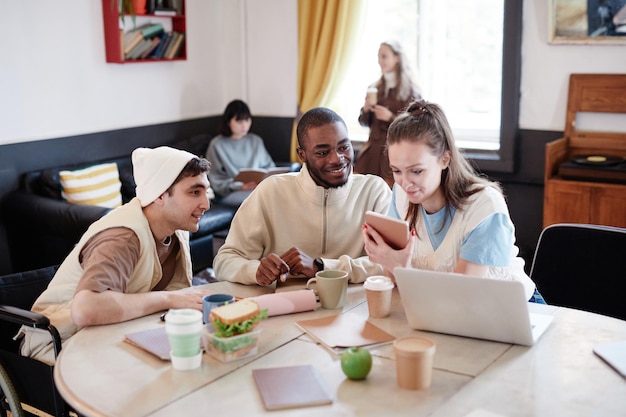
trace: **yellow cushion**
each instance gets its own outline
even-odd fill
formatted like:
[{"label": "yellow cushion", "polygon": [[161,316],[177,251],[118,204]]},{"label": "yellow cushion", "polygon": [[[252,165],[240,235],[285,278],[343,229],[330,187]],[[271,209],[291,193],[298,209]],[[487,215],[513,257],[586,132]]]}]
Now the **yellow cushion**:
[{"label": "yellow cushion", "polygon": [[59,174],[62,187],[62,195],[65,200],[71,203],[93,205],[114,208],[122,205],[121,186],[117,165],[116,163],[105,163],[74,171],[61,171]]}]

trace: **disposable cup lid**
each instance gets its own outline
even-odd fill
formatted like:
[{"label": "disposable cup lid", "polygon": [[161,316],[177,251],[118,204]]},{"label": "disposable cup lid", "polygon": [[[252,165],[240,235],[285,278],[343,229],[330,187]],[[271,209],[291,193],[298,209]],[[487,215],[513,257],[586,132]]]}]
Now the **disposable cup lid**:
[{"label": "disposable cup lid", "polygon": [[409,356],[419,355],[427,353],[434,352],[436,348],[435,342],[429,339],[424,337],[414,336],[409,336],[394,340],[394,346],[396,354],[404,355]]},{"label": "disposable cup lid", "polygon": [[381,291],[391,289],[394,287],[393,281],[389,277],[383,276],[372,276],[366,279],[364,284],[364,288],[371,290]]}]

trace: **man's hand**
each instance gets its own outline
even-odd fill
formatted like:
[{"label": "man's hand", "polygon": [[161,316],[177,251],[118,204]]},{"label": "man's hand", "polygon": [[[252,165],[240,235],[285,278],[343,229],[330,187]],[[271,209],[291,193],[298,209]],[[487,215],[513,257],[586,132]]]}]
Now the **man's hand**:
[{"label": "man's hand", "polygon": [[266,257],[262,258],[256,272],[256,280],[258,284],[266,286],[271,284],[278,279],[284,282],[286,279],[290,271],[289,265],[275,253],[271,253]]},{"label": "man's hand", "polygon": [[292,247],[280,257],[286,262],[290,269],[290,273],[293,275],[302,275],[310,278],[315,276],[317,269],[313,261],[313,258],[298,248]]},{"label": "man's hand", "polygon": [[142,293],[126,293],[110,290],[99,292],[83,289],[74,295],[71,305],[71,317],[75,324],[80,327],[122,322],[172,308],[190,308],[202,311],[202,299],[204,295],[212,293],[214,291],[184,288],[180,290],[170,291],[153,291]]},{"label": "man's hand", "polygon": [[202,300],[205,295],[214,293],[214,291],[195,289],[188,289],[183,289],[167,292],[169,296],[169,305],[168,309],[178,309],[189,308],[198,310],[202,310]]}]

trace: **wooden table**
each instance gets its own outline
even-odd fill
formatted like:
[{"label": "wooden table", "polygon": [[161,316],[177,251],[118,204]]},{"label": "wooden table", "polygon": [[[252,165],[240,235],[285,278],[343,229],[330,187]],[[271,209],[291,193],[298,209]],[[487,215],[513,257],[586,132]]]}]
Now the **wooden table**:
[{"label": "wooden table", "polygon": [[[224,415],[355,416],[423,415],[461,417],[473,411],[486,411],[503,416],[613,416],[623,416],[626,409],[626,380],[591,352],[595,344],[626,340],[626,321],[571,309],[530,304],[533,309],[554,314],[554,322],[534,347],[527,347],[434,333],[416,331],[409,328],[396,290],[394,290],[392,312],[389,318],[369,320],[396,337],[421,333],[437,343],[432,385],[428,390],[410,391],[397,388],[392,345],[385,345],[372,349],[374,367],[365,381],[349,381],[341,371],[339,357],[313,342],[294,325],[295,321],[339,312],[319,308],[315,311],[270,318],[262,322],[263,329],[258,356],[224,364],[205,354],[201,368],[193,371],[174,371],[170,364],[124,342],[123,334],[162,325],[157,314],[119,324],[86,328],[75,335],[64,346],[55,368],[55,380],[62,395],[78,412],[86,416],[203,416],[215,413]],[[335,399],[332,405],[268,412],[264,409],[252,377],[252,369],[310,363],[318,370]],[[343,310],[367,317],[368,312],[362,286],[350,286],[348,300]],[[216,290],[244,297],[268,292],[265,288],[221,282],[209,285]]]}]

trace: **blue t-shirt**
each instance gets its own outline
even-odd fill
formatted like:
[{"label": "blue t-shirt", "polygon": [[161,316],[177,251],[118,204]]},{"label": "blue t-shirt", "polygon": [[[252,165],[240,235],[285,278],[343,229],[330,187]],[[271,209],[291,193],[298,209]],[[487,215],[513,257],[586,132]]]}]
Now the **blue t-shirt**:
[{"label": "blue t-shirt", "polygon": [[[463,241],[460,250],[460,257],[465,260],[476,264],[503,267],[509,266],[510,258],[510,249],[513,244],[513,228],[506,215],[502,213],[493,213],[472,230]],[[450,207],[450,216],[446,215],[445,207],[433,214],[427,214],[423,207],[421,207],[426,229],[433,247],[436,250],[444,240],[456,211],[455,207]],[[396,207],[396,185],[394,185],[392,193],[392,201],[387,215],[398,219],[402,219]]]}]

